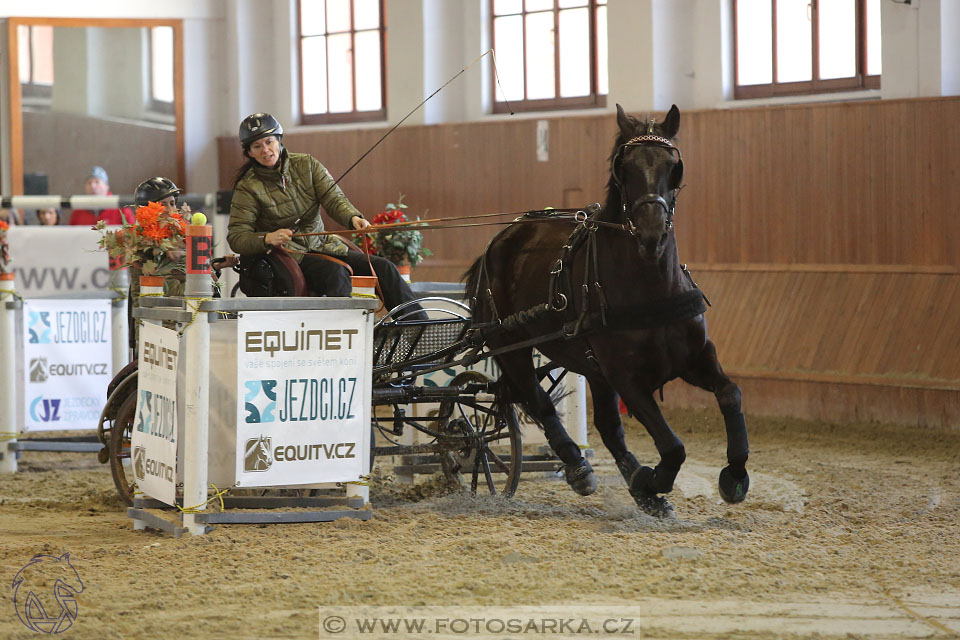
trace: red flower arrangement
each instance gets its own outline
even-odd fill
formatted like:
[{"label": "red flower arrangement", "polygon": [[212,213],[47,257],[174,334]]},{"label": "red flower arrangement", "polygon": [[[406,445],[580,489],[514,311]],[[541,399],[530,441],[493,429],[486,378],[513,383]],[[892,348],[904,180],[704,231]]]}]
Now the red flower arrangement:
[{"label": "red flower arrangement", "polygon": [[100,247],[107,250],[109,255],[123,266],[139,266],[142,275],[155,275],[160,261],[168,250],[181,248],[184,242],[184,235],[186,223],[178,211],[167,213],[164,207],[156,202],[151,202],[136,209],[136,221],[133,225],[124,224],[122,228],[108,231],[104,222],[100,220],[94,228],[101,232]]},{"label": "red flower arrangement", "polygon": [[[422,246],[422,233],[414,228],[405,226],[395,229],[385,228],[374,233],[366,234],[356,234],[353,239],[362,245],[365,251],[373,255],[380,255],[386,258],[398,266],[406,262],[413,266],[417,266],[425,256],[433,255],[431,251]],[[402,211],[408,207],[402,202],[403,196],[399,196],[397,203],[388,203],[385,210],[374,217],[371,221],[372,225],[378,227],[391,225],[408,221],[407,215]]]}]

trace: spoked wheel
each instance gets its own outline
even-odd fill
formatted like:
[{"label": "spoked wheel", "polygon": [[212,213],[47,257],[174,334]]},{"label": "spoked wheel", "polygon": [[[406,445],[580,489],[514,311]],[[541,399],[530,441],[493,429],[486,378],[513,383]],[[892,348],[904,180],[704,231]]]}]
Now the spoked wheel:
[{"label": "spoked wheel", "polygon": [[[469,489],[473,494],[485,490],[494,495],[513,496],[519,483],[522,464],[522,445],[520,428],[513,405],[497,395],[481,393],[465,401],[449,401],[441,404],[438,415],[444,417],[438,424],[438,429],[452,437],[440,440],[451,447],[440,454],[440,462],[445,476],[464,490]],[[468,371],[457,375],[451,382],[450,386],[459,386],[470,383],[488,383],[490,379],[478,372]]]},{"label": "spoked wheel", "polygon": [[120,408],[110,430],[110,443],[109,456],[112,475],[119,494],[124,503],[129,506],[133,506],[134,486],[134,472],[131,457],[131,435],[136,412],[137,392],[130,393]]}]

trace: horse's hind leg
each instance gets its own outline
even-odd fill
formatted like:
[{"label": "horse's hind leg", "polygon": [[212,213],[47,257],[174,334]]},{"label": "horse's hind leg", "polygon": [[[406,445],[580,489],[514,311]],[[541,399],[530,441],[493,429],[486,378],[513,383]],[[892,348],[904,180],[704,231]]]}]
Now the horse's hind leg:
[{"label": "horse's hind leg", "polygon": [[549,394],[540,386],[533,363],[531,349],[526,349],[507,353],[497,356],[503,375],[507,377],[514,389],[521,404],[530,416],[536,420],[543,429],[550,447],[564,464],[566,480],[573,490],[581,495],[589,495],[596,490],[597,484],[591,465],[582,455],[580,448],[568,435],[561,422]]},{"label": "horse's hind leg", "polygon": [[719,493],[726,502],[737,503],[744,499],[749,488],[749,476],[745,467],[749,452],[748,440],[744,417],[741,410],[741,393],[739,387],[724,374],[718,360],[714,344],[708,340],[695,365],[681,377],[693,385],[714,393],[724,419],[727,438],[727,454],[728,466],[721,471],[719,478]]}]

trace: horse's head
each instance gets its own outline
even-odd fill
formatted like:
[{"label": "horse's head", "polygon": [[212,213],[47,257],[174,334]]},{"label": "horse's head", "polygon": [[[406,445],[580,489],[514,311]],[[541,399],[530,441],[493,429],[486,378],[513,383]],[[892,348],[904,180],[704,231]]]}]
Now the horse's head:
[{"label": "horse's head", "polygon": [[673,141],[679,129],[680,110],[674,104],[661,124],[652,120],[645,122],[626,114],[618,103],[617,116],[619,132],[611,158],[611,176],[608,184],[607,217],[625,225],[636,239],[641,257],[654,262],[662,256],[672,232],[674,209],[683,177],[683,165],[681,156]]}]

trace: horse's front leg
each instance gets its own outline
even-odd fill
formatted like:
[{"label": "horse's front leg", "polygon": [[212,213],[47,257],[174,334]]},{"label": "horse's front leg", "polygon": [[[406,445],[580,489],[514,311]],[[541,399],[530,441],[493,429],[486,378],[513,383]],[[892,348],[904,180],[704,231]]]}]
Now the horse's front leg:
[{"label": "horse's front leg", "polygon": [[652,394],[637,388],[624,388],[619,390],[621,397],[631,412],[644,426],[653,439],[660,457],[659,463],[653,468],[641,465],[631,453],[627,452],[616,464],[627,482],[630,494],[641,509],[652,515],[663,517],[672,515],[673,507],[664,497],[657,495],[672,492],[674,482],[685,459],[685,449],[683,443],[665,420]]},{"label": "horse's front leg", "polygon": [[719,493],[726,502],[735,503],[741,502],[746,496],[749,486],[749,475],[745,467],[749,453],[748,439],[744,416],[741,410],[741,390],[723,371],[718,361],[716,349],[712,341],[707,340],[693,367],[682,376],[684,380],[693,385],[714,393],[724,419],[727,438],[727,458],[728,464],[721,472],[719,478]]}]

